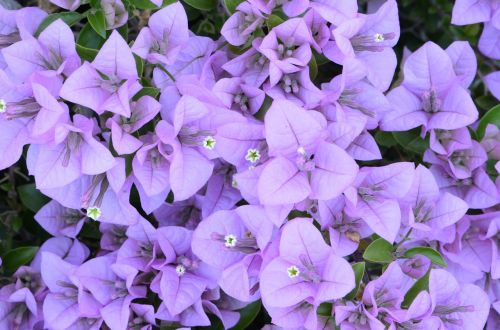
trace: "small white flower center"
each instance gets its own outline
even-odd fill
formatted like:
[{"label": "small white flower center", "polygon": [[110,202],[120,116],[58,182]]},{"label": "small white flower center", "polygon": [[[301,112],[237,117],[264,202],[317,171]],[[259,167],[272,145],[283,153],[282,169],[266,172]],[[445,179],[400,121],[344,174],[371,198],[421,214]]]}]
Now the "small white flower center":
[{"label": "small white flower center", "polygon": [[98,220],[101,216],[101,211],[99,207],[94,206],[87,209],[87,217],[88,217],[94,220]]},{"label": "small white flower center", "polygon": [[300,146],[297,150],[297,153],[300,155],[304,156],[306,153],[306,151],[304,147]]},{"label": "small white flower center", "polygon": [[300,270],[294,265],[293,265],[288,268],[287,269],[288,276],[291,278],[294,278],[300,275]]},{"label": "small white flower center", "polygon": [[232,179],[232,180],[231,184],[233,188],[237,188],[238,187],[238,183],[236,179]]},{"label": "small white flower center", "polygon": [[237,242],[237,240],[236,236],[232,234],[229,234],[224,237],[225,242],[225,246],[229,248],[235,247]]},{"label": "small white flower center", "polygon": [[186,270],[186,268],[182,265],[177,265],[175,269],[176,272],[178,276],[181,276],[185,274]]},{"label": "small white flower center", "polygon": [[7,108],[7,105],[5,100],[1,99],[0,100],[0,113],[2,113],[6,112]]},{"label": "small white flower center", "polygon": [[374,41],[377,42],[381,42],[385,40],[384,36],[382,35],[384,34],[376,33],[374,36]]},{"label": "small white flower center", "polygon": [[252,163],[256,163],[260,158],[261,156],[259,150],[250,148],[252,149],[248,149],[247,153],[245,157],[246,160]]},{"label": "small white flower center", "polygon": [[211,136],[207,136],[203,141],[203,147],[209,150],[215,149],[214,148],[216,144],[216,140]]}]

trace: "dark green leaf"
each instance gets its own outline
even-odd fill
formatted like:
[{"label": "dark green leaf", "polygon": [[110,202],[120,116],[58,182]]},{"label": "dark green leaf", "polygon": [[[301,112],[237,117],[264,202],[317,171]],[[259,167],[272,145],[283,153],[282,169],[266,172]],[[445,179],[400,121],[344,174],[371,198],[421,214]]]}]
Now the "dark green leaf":
[{"label": "dark green leaf", "polygon": [[138,73],[138,75],[140,78],[143,74],[144,67],[144,63],[142,59],[143,58],[141,58],[135,54],[134,55],[133,53],[136,64],[137,71]]},{"label": "dark green leaf", "polygon": [[50,200],[36,189],[35,184],[27,184],[23,185],[17,187],[17,191],[19,195],[20,199],[24,206],[35,213],[45,204]]},{"label": "dark green leaf", "polygon": [[314,56],[312,57],[311,58],[311,62],[310,60],[308,67],[309,65],[309,75],[311,80],[314,80],[316,77],[318,73],[318,68],[317,63]]},{"label": "dark green leaf", "polygon": [[101,236],[101,232],[100,232],[98,227],[95,222],[85,222],[79,234],[80,237],[90,238],[95,240],[99,240]]},{"label": "dark green leaf", "polygon": [[13,249],[9,251],[2,257],[3,263],[2,265],[7,271],[12,272],[16,271],[19,267],[28,263],[32,260],[39,248],[35,246],[27,246],[25,247],[20,247]]},{"label": "dark green leaf", "polygon": [[255,115],[256,118],[262,120],[264,119],[265,115],[272,104],[273,100],[268,96],[266,95],[263,103],[260,109],[259,110]]},{"label": "dark green leaf", "polygon": [[355,281],[356,285],[354,289],[346,296],[346,299],[350,300],[355,298],[359,290],[361,281],[363,277],[365,270],[365,262],[357,262],[359,263],[354,263],[352,266],[355,276]]},{"label": "dark green leaf", "polygon": [[196,30],[197,32],[197,34],[205,36],[215,35],[216,33],[216,29],[214,25],[210,20],[206,19],[201,21],[200,21]]},{"label": "dark green leaf", "polygon": [[139,9],[157,9],[158,7],[154,4],[148,0],[130,0],[130,4]]},{"label": "dark green leaf", "polygon": [[480,141],[484,136],[485,131],[488,124],[492,124],[495,125],[500,128],[500,104],[499,104],[492,108],[480,119],[477,130],[477,136]]},{"label": "dark green leaf", "polygon": [[416,297],[421,291],[428,290],[430,270],[425,274],[425,275],[415,282],[413,286],[409,289],[404,298],[404,300],[402,304],[403,307],[408,308]]},{"label": "dark green leaf", "polygon": [[426,257],[433,263],[440,266],[446,267],[447,265],[444,259],[439,252],[429,247],[415,247],[406,251],[404,254],[405,257],[410,258],[414,256],[415,255],[422,255]]},{"label": "dark green leaf", "polygon": [[124,40],[128,40],[128,24],[124,24],[124,25],[118,28],[117,30],[124,39]]},{"label": "dark green leaf", "polygon": [[287,219],[290,220],[297,218],[311,218],[311,216],[307,211],[293,210],[288,214]]},{"label": "dark green leaf", "polygon": [[317,53],[314,49],[313,52],[313,54],[316,60],[318,66],[328,63],[331,61],[322,54]]},{"label": "dark green leaf", "polygon": [[275,27],[279,25],[285,21],[282,18],[278,16],[273,14],[274,15],[270,15],[266,21],[269,31],[270,30]]},{"label": "dark green leaf", "polygon": [[16,217],[12,220],[11,227],[16,233],[21,229],[23,225],[23,221],[21,217]]},{"label": "dark green leaf", "polygon": [[397,142],[391,132],[379,131],[375,133],[375,139],[378,145],[379,144],[380,145],[388,148],[393,146],[397,144]]},{"label": "dark green leaf", "polygon": [[77,44],[84,47],[97,50],[98,49],[104,44],[105,40],[105,38],[103,38],[98,34],[96,32],[89,23],[86,23],[80,32],[77,39]]},{"label": "dark green leaf", "polygon": [[240,313],[240,319],[238,323],[233,327],[230,329],[235,330],[242,330],[247,329],[247,328],[253,321],[256,317],[260,311],[261,307],[261,303],[259,299],[239,311]]},{"label": "dark green leaf", "polygon": [[493,96],[489,95],[482,95],[484,96],[480,96],[474,99],[474,101],[480,109],[486,110],[490,109],[498,104],[498,102]]},{"label": "dark green leaf", "polygon": [[371,243],[366,249],[363,255],[363,258],[368,261],[378,263],[388,263],[392,262],[393,258],[392,251],[393,253],[393,245],[387,241],[381,238],[379,238]]},{"label": "dark green leaf", "polygon": [[318,315],[325,316],[332,316],[333,303],[322,303],[318,306],[317,313]]},{"label": "dark green leaf", "polygon": [[399,132],[392,132],[394,138],[404,149],[415,152],[421,154],[425,152],[428,148],[428,141],[421,138],[420,133],[420,128],[417,128],[409,131]]},{"label": "dark green leaf", "polygon": [[189,22],[192,22],[196,20],[201,16],[202,16],[202,11],[196,9],[188,5],[184,5],[184,8]]},{"label": "dark green leaf", "polygon": [[469,132],[471,136],[474,140],[478,140],[477,134],[475,130],[471,127],[469,126],[467,127]]},{"label": "dark green leaf", "polygon": [[79,13],[75,12],[63,12],[59,13],[56,13],[48,15],[40,24],[38,28],[35,33],[35,36],[38,37],[41,32],[53,22],[57,20],[58,19],[62,19],[67,25],[71,26],[80,21],[83,17],[84,16]]},{"label": "dark green leaf", "polygon": [[161,91],[157,88],[153,87],[144,87],[133,97],[133,101],[137,101],[139,99],[143,96],[148,95],[154,98],[156,98],[160,92]]},{"label": "dark green leaf", "polygon": [[83,60],[92,61],[94,60],[98,53],[99,52],[95,49],[88,48],[77,44],[76,47],[76,49],[79,55]]},{"label": "dark green leaf", "polygon": [[216,8],[218,1],[216,0],[184,0],[185,3],[194,8],[201,10],[207,11]]},{"label": "dark green leaf", "polygon": [[242,0],[224,0],[224,5],[225,3],[226,8],[230,14],[232,14],[236,11],[236,7],[241,3],[244,1]]},{"label": "dark green leaf", "polygon": [[88,21],[94,30],[99,35],[104,38],[106,38],[106,23],[104,11],[101,9],[91,9],[87,15],[87,17]]}]

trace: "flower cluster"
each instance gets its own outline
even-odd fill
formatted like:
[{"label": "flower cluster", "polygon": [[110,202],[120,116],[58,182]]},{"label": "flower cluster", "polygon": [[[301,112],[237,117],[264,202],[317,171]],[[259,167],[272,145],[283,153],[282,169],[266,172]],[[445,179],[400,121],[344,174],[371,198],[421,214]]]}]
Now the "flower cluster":
[{"label": "flower cluster", "polygon": [[[181,328],[213,325],[217,318],[227,330],[240,323],[241,315],[261,302],[275,329],[478,329],[500,327],[500,178],[500,135],[498,109],[482,119],[468,89],[477,74],[476,54],[468,42],[454,41],[445,50],[430,40],[412,52],[406,51],[399,67],[394,48],[400,37],[397,1],[370,1],[368,13],[361,13],[355,0],[242,0],[222,26],[219,40],[191,33],[185,7],[179,2],[151,1],[151,16],[133,33],[125,28],[136,13],[133,1],[108,1],[50,0],[54,4],[79,17],[76,21],[32,7],[15,10],[0,9],[0,169],[7,169],[22,159],[38,190],[52,199],[37,211],[35,221],[54,237],[44,242],[29,265],[20,266],[0,290],[0,329],[148,329],[158,326]],[[486,23],[478,46],[483,55],[500,60],[500,3],[496,0],[456,0],[452,24]],[[403,157],[384,159],[380,145],[390,134],[416,133],[408,143],[429,144],[417,164]],[[97,225],[99,230],[97,247],[86,246],[81,237],[83,227]],[[483,77],[493,95],[500,99],[500,70]],[[314,80],[321,62],[335,67],[327,82]],[[103,42],[94,49],[80,45],[89,30]],[[87,25],[71,27],[90,5]],[[98,15],[102,13],[103,29],[98,28]]]}]

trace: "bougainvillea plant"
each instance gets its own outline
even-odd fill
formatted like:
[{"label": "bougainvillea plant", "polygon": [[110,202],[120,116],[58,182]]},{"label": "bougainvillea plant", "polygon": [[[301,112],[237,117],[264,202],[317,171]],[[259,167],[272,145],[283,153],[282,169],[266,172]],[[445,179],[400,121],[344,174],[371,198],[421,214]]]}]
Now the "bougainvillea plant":
[{"label": "bougainvillea plant", "polygon": [[77,0],[1,1],[0,15],[0,329],[257,329],[496,330],[500,325],[500,0],[182,0]]}]

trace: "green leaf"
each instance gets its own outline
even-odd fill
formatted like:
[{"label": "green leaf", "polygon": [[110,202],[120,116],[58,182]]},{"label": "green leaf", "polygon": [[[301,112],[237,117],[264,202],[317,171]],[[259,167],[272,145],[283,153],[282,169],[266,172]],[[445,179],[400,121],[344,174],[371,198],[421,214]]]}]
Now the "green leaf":
[{"label": "green leaf", "polygon": [[268,96],[266,95],[263,103],[261,107],[255,115],[256,118],[262,120],[263,120],[268,110],[272,104],[273,100]]},{"label": "green leaf", "polygon": [[357,262],[352,265],[353,270],[355,275],[355,281],[356,285],[354,289],[346,296],[346,299],[350,300],[355,298],[359,290],[361,281],[363,277],[365,270],[365,266],[366,266],[365,262]]},{"label": "green leaf", "polygon": [[11,250],[6,253],[2,258],[3,262],[2,266],[9,272],[15,272],[19,267],[28,263],[33,259],[35,255],[39,248],[35,246],[27,246],[25,247],[19,247]]},{"label": "green leaf", "polygon": [[99,240],[101,236],[101,231],[100,233],[97,223],[97,222],[94,221],[90,222],[85,222],[79,234],[79,236],[92,239]]},{"label": "green leaf", "polygon": [[194,8],[199,10],[208,11],[216,8],[219,1],[215,0],[184,0],[185,3]]},{"label": "green leaf", "polygon": [[153,87],[144,87],[133,97],[133,101],[137,101],[139,99],[143,96],[148,95],[154,98],[155,98],[159,95],[160,91],[160,89]]},{"label": "green leaf", "polygon": [[500,103],[492,108],[480,119],[477,130],[477,136],[480,141],[484,136],[485,131],[488,124],[493,124],[500,128]]},{"label": "green leaf", "polygon": [[410,258],[414,256],[415,255],[422,255],[426,257],[433,263],[440,266],[446,267],[447,265],[444,259],[439,252],[429,247],[413,247],[415,248],[408,249],[404,254],[405,257]]},{"label": "green leaf", "polygon": [[421,291],[428,290],[429,285],[429,281],[430,269],[425,275],[415,282],[413,286],[409,289],[404,298],[402,305],[404,308],[408,308],[416,297]]},{"label": "green leaf", "polygon": [[399,132],[391,132],[394,138],[404,149],[415,152],[419,154],[423,154],[427,150],[429,146],[428,141],[421,138],[420,133],[420,128],[416,128],[409,131]]},{"label": "green leaf", "polygon": [[326,317],[332,316],[333,303],[322,303],[318,306],[317,313],[318,315],[323,316],[328,316]]},{"label": "green leaf", "polygon": [[57,13],[51,14],[45,17],[45,18],[40,24],[38,28],[35,33],[35,36],[38,37],[41,32],[53,22],[57,20],[58,19],[62,19],[67,25],[71,26],[80,21],[84,16],[79,13],[75,12],[60,12],[62,13]]},{"label": "green leaf", "polygon": [[79,55],[83,60],[92,61],[94,60],[98,53],[99,52],[95,49],[88,48],[77,44],[76,47],[76,49]]},{"label": "green leaf", "polygon": [[76,43],[81,46],[88,48],[97,50],[101,48],[105,41],[105,38],[103,38],[94,30],[90,24],[91,23],[86,23],[79,33]]},{"label": "green leaf", "polygon": [[271,14],[266,21],[266,24],[269,30],[279,25],[285,21],[280,17],[274,14]]},{"label": "green leaf", "polygon": [[375,137],[376,143],[380,145],[388,148],[393,146],[397,144],[397,142],[391,132],[379,131],[377,131],[374,137]]},{"label": "green leaf", "polygon": [[474,99],[474,101],[480,109],[485,110],[485,111],[489,109],[490,109],[498,104],[498,102],[493,96],[489,95],[482,95],[484,96],[480,96]]},{"label": "green leaf", "polygon": [[12,220],[11,227],[14,231],[14,232],[18,233],[21,228],[22,228],[23,224],[23,219],[20,217],[16,217]]},{"label": "green leaf", "polygon": [[23,185],[17,187],[17,191],[19,195],[21,201],[23,205],[30,210],[35,213],[44,205],[50,200],[36,189],[35,184],[27,184]]},{"label": "green leaf", "polygon": [[104,11],[101,9],[91,9],[87,15],[87,17],[88,21],[92,27],[97,33],[99,35],[104,38],[106,38],[106,23]]},{"label": "green leaf", "polygon": [[124,40],[128,40],[128,24],[125,24],[123,25],[117,29],[117,30],[124,39]]},{"label": "green leaf", "polygon": [[240,313],[240,318],[239,322],[233,327],[229,329],[236,330],[242,330],[247,329],[247,328],[253,321],[257,316],[260,311],[261,307],[261,301],[257,300],[239,311]]},{"label": "green leaf", "polygon": [[241,3],[244,1],[242,0],[224,0],[224,3],[226,8],[230,14],[232,14],[236,11],[236,7]]},{"label": "green leaf", "polygon": [[372,242],[366,249],[363,255],[363,258],[368,261],[376,263],[388,263],[392,262],[393,258],[392,251],[393,253],[393,245],[387,241],[381,238],[379,238]]},{"label": "green leaf", "polygon": [[135,54],[134,55],[133,53],[136,64],[136,68],[138,73],[138,75],[140,78],[143,74],[144,67],[144,63],[142,59],[143,58],[141,58]]},{"label": "green leaf", "polygon": [[148,0],[130,0],[130,4],[139,9],[157,9],[158,7],[154,4]]},{"label": "green leaf", "polygon": [[309,67],[309,71],[310,79],[313,80],[315,79],[318,73],[318,68],[316,60],[314,56],[312,56],[310,61],[308,65]]},{"label": "green leaf", "polygon": [[313,54],[316,60],[318,66],[328,63],[331,61],[322,54],[317,53],[314,49],[313,52]]},{"label": "green leaf", "polygon": [[202,35],[207,36],[214,35],[218,32],[217,31],[214,24],[209,20],[207,19],[200,21],[198,25],[196,30],[198,35]]},{"label": "green leaf", "polygon": [[196,9],[190,6],[186,5],[185,4],[184,8],[187,16],[190,23],[195,21],[202,16],[202,11]]}]

